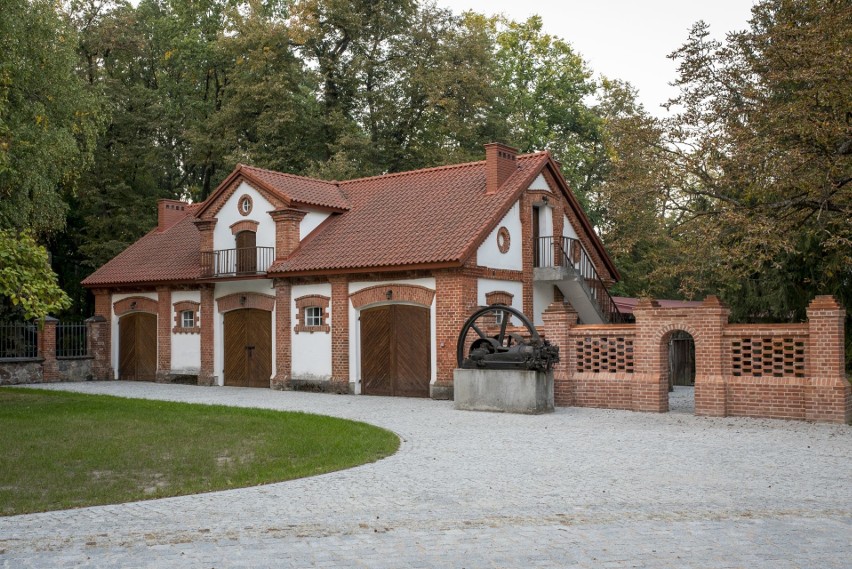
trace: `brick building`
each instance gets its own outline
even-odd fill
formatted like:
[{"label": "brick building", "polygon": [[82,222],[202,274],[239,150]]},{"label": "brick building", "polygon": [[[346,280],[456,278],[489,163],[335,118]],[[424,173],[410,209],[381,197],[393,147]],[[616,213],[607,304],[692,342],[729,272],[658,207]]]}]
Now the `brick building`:
[{"label": "brick building", "polygon": [[451,398],[456,336],[466,317],[478,306],[499,302],[517,307],[541,326],[543,312],[555,301],[568,300],[584,324],[607,323],[615,308],[606,290],[620,276],[548,152],[521,155],[506,145],[490,144],[482,161],[339,182],[328,182],[239,165],[204,203],[193,204],[161,199],[157,227],[83,281],[96,297],[96,313],[108,322],[105,373],[110,378],[170,381],[179,376],[197,376],[199,384],[287,388],[307,385],[342,392]]}]

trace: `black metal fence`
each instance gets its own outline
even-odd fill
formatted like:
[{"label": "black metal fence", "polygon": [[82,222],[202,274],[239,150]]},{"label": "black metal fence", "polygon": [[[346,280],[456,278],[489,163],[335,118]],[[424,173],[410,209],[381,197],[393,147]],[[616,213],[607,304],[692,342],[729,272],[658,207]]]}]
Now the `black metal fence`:
[{"label": "black metal fence", "polygon": [[33,323],[15,322],[0,322],[0,359],[35,359],[38,355],[38,330],[37,325]]},{"label": "black metal fence", "polygon": [[207,277],[238,275],[261,274],[266,272],[272,264],[275,258],[274,247],[244,247],[246,248],[205,251],[201,252],[202,276]]},{"label": "black metal fence", "polygon": [[59,322],[56,328],[56,357],[82,357],[87,356],[87,328],[85,323],[63,323]]}]

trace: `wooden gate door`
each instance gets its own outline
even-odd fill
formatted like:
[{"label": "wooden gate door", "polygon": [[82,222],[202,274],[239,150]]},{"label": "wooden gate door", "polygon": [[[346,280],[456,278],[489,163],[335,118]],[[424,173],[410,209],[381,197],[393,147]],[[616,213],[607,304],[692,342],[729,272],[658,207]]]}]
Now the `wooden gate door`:
[{"label": "wooden gate door", "polygon": [[121,317],[119,321],[119,379],[126,380],[151,381],[156,380],[157,357],[157,319],[156,315],[145,313],[133,313]]},{"label": "wooden gate door", "polygon": [[421,397],[429,397],[430,363],[430,315],[428,309],[405,305],[388,305],[361,311],[361,380],[364,394]]},{"label": "wooden gate door", "polygon": [[250,387],[269,387],[272,370],[271,313],[266,311],[251,309],[241,309],[224,313],[224,385]]}]

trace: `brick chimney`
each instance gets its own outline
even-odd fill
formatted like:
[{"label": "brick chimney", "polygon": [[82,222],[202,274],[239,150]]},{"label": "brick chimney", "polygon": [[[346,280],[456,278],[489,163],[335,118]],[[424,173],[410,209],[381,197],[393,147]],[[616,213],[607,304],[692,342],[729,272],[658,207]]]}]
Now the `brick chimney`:
[{"label": "brick chimney", "polygon": [[486,195],[495,194],[503,184],[517,169],[517,149],[513,148],[501,143],[491,143],[485,145],[486,155]]},{"label": "brick chimney", "polygon": [[276,260],[286,259],[298,246],[300,242],[300,223],[307,213],[293,208],[287,208],[269,212],[275,223],[276,231],[276,245],[275,252]]},{"label": "brick chimney", "polygon": [[157,232],[165,231],[185,216],[188,204],[179,200],[161,199],[158,202],[158,223]]}]

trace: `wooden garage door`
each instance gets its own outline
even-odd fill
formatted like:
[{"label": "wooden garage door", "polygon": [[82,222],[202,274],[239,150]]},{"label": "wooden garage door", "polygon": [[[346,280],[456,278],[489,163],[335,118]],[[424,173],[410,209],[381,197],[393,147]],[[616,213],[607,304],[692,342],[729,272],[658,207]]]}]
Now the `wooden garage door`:
[{"label": "wooden garage door", "polygon": [[269,387],[272,369],[271,312],[252,309],[241,309],[224,313],[224,385],[250,387]]},{"label": "wooden garage door", "polygon": [[156,378],[157,356],[157,319],[156,315],[144,313],[136,313],[123,316],[119,321],[119,378],[125,380],[154,381]]},{"label": "wooden garage door", "polygon": [[429,397],[430,363],[430,318],[428,309],[405,305],[388,305],[361,311],[361,374],[363,393],[373,395],[387,395],[421,397]]}]

